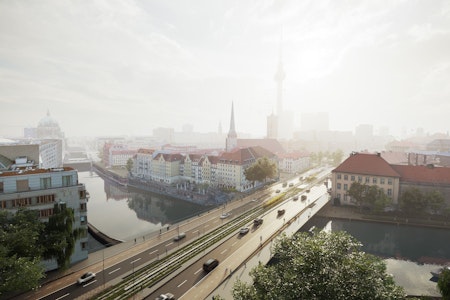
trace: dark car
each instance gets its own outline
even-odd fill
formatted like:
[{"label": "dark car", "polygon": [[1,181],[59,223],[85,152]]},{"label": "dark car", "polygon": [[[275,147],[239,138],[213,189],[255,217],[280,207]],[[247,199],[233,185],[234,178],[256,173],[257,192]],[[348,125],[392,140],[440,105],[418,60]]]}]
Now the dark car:
[{"label": "dark car", "polygon": [[254,226],[258,226],[262,224],[263,223],[263,219],[261,218],[256,218],[254,221]]},{"label": "dark car", "polygon": [[285,209],[279,209],[277,213],[278,213],[279,216],[284,214],[285,213]]},{"label": "dark car", "polygon": [[203,269],[205,272],[209,272],[213,270],[219,263],[219,261],[217,259],[213,258],[209,259],[203,264]]}]

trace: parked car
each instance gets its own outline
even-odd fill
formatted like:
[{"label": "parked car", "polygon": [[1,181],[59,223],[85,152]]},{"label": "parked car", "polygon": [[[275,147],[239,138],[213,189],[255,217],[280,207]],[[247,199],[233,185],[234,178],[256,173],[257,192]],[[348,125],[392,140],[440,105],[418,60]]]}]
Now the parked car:
[{"label": "parked car", "polygon": [[81,285],[82,284],[87,282],[95,278],[96,276],[96,274],[92,272],[88,272],[84,274],[79,278],[78,277],[77,283]]},{"label": "parked car", "polygon": [[282,184],[282,187],[286,187],[287,185],[286,181],[285,183]]},{"label": "parked car", "polygon": [[162,294],[157,298],[155,299],[157,300],[175,300],[175,298],[173,294],[169,293],[164,293],[166,294]]},{"label": "parked car", "polygon": [[240,235],[244,235],[248,233],[249,232],[249,228],[248,227],[244,227],[240,229],[239,233]]},{"label": "parked car", "polygon": [[291,183],[290,182],[289,187],[293,187],[293,185],[295,184]]},{"label": "parked car", "polygon": [[284,214],[285,213],[285,209],[279,209],[277,213],[278,213],[279,216]]},{"label": "parked car", "polygon": [[294,196],[293,199],[295,201],[299,199],[299,197],[298,196]]},{"label": "parked car", "polygon": [[258,226],[262,224],[263,223],[263,219],[261,218],[256,218],[254,221],[254,226]]},{"label": "parked car", "polygon": [[302,202],[303,201],[307,199],[307,196],[306,195],[302,195],[301,198]]},{"label": "parked car", "polygon": [[183,232],[179,234],[172,239],[175,241],[179,241],[186,237],[186,234]]},{"label": "parked car", "polygon": [[277,188],[276,193],[280,193],[280,190],[278,189]]}]

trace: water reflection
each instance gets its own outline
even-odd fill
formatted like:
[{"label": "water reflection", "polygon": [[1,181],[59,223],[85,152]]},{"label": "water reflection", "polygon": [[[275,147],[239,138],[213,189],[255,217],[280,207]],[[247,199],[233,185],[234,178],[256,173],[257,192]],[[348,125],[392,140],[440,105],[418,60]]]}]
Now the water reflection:
[{"label": "water reflection", "polygon": [[[331,224],[332,231],[345,231],[353,236],[363,244],[363,251],[382,257],[414,261],[420,263],[424,263],[443,264],[450,261],[450,230],[427,228],[408,226],[399,226],[386,224],[354,221],[333,220]],[[304,226],[304,230],[308,229],[312,226],[323,228],[329,222],[328,218],[315,217]]]},{"label": "water reflection", "polygon": [[91,196],[88,205],[88,219],[91,224],[106,234],[114,238],[121,240],[130,240],[159,230],[168,225],[173,224],[198,214],[210,208],[172,198],[134,189],[132,188],[128,189],[98,175],[94,172],[79,172],[79,181],[85,185]]}]

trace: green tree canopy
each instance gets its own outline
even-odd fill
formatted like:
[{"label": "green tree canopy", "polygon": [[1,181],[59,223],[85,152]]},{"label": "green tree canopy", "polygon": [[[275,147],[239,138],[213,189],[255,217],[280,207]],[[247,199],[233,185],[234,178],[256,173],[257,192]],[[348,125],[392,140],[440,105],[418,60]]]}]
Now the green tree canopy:
[{"label": "green tree canopy", "polygon": [[362,206],[365,200],[365,195],[367,186],[362,184],[358,182],[353,182],[347,192],[347,194],[353,198],[353,200],[358,204],[356,205]]},{"label": "green tree canopy", "polygon": [[73,209],[66,206],[65,203],[58,203],[54,205],[53,215],[50,217],[45,229],[43,239],[45,242],[46,248],[44,252],[44,258],[49,259],[56,258],[59,268],[64,269],[68,267],[70,263],[70,258],[74,251],[75,244],[76,240],[80,237],[84,230],[82,229],[73,230],[74,214]]},{"label": "green tree canopy", "polygon": [[260,158],[253,164],[244,171],[244,174],[247,180],[253,182],[258,181],[262,182],[269,178],[275,178],[277,174],[277,167],[275,163],[271,161],[266,157],[262,157],[264,158]]},{"label": "green tree canopy", "polygon": [[446,268],[445,267],[439,277],[438,283],[437,285],[440,292],[444,300],[450,300],[450,269]]},{"label": "green tree canopy", "polygon": [[133,162],[132,158],[129,158],[127,161],[126,168],[128,172],[132,172],[131,171],[133,168]]},{"label": "green tree canopy", "polygon": [[425,196],[428,209],[433,213],[437,213],[441,211],[444,207],[445,201],[445,199],[441,192],[437,190],[435,190],[426,194]]},{"label": "green tree canopy", "polygon": [[408,213],[412,213],[423,212],[427,206],[427,202],[421,190],[415,187],[409,187],[402,192],[399,199],[399,203],[402,210]]},{"label": "green tree canopy", "polygon": [[39,237],[43,230],[44,226],[39,220],[36,211],[19,209],[16,214],[12,214],[5,211],[0,211],[0,298],[7,293],[19,292],[29,290],[38,286],[40,279],[44,277],[44,269],[41,263],[41,257],[43,250],[42,244],[40,242]]},{"label": "green tree canopy", "polygon": [[266,266],[261,264],[250,271],[253,281],[253,285],[238,281],[233,285],[233,298],[237,300],[250,299],[343,299],[406,299],[405,293],[402,288],[395,285],[392,277],[386,273],[386,265],[381,259],[361,251],[361,244],[345,232],[330,233],[322,232],[317,232],[313,236],[303,233],[290,237],[282,236],[275,244],[273,250],[276,263]]}]

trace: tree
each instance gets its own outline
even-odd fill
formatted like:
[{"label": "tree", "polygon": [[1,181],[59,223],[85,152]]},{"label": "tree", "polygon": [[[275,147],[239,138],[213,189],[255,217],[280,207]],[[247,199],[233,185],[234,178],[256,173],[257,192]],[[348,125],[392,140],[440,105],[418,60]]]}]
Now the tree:
[{"label": "tree", "polygon": [[40,279],[44,277],[44,269],[41,263],[41,257],[43,249],[39,239],[45,225],[40,222],[36,211],[27,210],[21,208],[14,215],[5,211],[0,211],[0,299],[4,294],[24,291],[36,288],[39,284]]},{"label": "tree", "polygon": [[253,164],[244,171],[244,174],[247,180],[252,182],[259,181],[261,182],[266,180],[268,178],[275,178],[277,174],[277,167],[275,163],[270,161],[267,157],[262,157],[264,158],[260,158]]},{"label": "tree", "polygon": [[364,203],[368,205],[374,209],[374,210],[379,212],[384,210],[385,207],[393,201],[384,193],[383,189],[375,185],[373,185],[366,188],[366,193],[364,197]]},{"label": "tree", "polygon": [[408,213],[412,213],[423,212],[427,206],[427,202],[421,190],[415,187],[410,187],[404,190],[399,198],[399,202],[401,207],[404,211]]},{"label": "tree", "polygon": [[357,204],[360,208],[365,201],[365,197],[367,186],[362,184],[358,182],[353,182],[347,192],[347,194],[353,198],[353,199]]},{"label": "tree", "polygon": [[332,155],[333,165],[336,166],[340,164],[342,162],[343,156],[344,155],[342,150],[340,149],[339,149],[332,153]]},{"label": "tree", "polygon": [[437,190],[435,190],[426,194],[425,197],[427,204],[428,209],[433,213],[437,213],[441,211],[444,206],[445,200],[441,192]]},{"label": "tree", "polygon": [[450,269],[446,268],[445,267],[439,277],[439,279],[437,285],[440,292],[443,297],[444,300],[450,300]]},{"label": "tree", "polygon": [[49,259],[55,258],[59,268],[66,269],[70,263],[70,258],[74,251],[75,243],[84,231],[83,229],[73,229],[74,215],[73,209],[66,206],[65,203],[58,203],[54,205],[53,213],[45,227],[43,239],[45,242],[46,248],[44,252],[44,258]]},{"label": "tree", "polygon": [[132,172],[131,171],[133,168],[133,163],[134,165],[132,158],[129,158],[127,161],[126,168],[128,172]]},{"label": "tree", "polygon": [[401,287],[395,285],[393,278],[386,273],[386,265],[381,259],[361,251],[361,243],[356,240],[345,232],[330,233],[322,232],[317,232],[311,236],[306,233],[302,233],[289,237],[283,235],[275,244],[273,248],[275,263],[267,266],[261,264],[249,271],[253,281],[253,285],[237,281],[233,287],[233,299],[370,299],[406,299],[406,295]]}]

